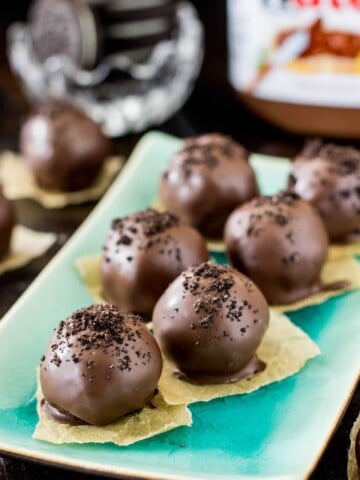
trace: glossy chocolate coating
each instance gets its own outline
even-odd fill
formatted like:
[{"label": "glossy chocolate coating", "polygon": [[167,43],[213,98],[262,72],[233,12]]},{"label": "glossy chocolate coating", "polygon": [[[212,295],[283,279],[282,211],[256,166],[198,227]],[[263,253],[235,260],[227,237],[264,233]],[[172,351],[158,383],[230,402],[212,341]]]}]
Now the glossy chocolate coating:
[{"label": "glossy chocolate coating", "polygon": [[265,365],[256,358],[255,353],[268,326],[269,312],[265,298],[253,282],[243,275],[230,267],[207,263],[188,269],[175,279],[161,297],[156,305],[153,315],[154,333],[166,355],[172,360],[178,369],[180,378],[196,384],[211,384],[233,382],[263,369]]},{"label": "glossy chocolate coating", "polygon": [[103,134],[100,127],[84,113],[75,107],[62,103],[53,101],[41,105],[27,120],[22,127],[20,135],[20,149],[26,163],[40,187],[51,190],[66,191],[75,191],[88,187],[94,180],[101,168],[104,160],[110,151],[110,142]]},{"label": "glossy chocolate coating", "polygon": [[40,379],[43,395],[49,407],[45,411],[58,421],[69,423],[86,423],[94,425],[104,425],[112,423],[124,415],[143,408],[153,397],[162,369],[162,360],[159,348],[154,338],[144,324],[141,318],[135,315],[121,313],[116,306],[108,305],[97,305],[78,310],[70,317],[61,323],[54,332],[46,353],[41,362]]},{"label": "glossy chocolate coating", "polygon": [[131,311],[151,316],[155,304],[168,285],[184,270],[188,267],[208,260],[209,256],[205,241],[197,231],[191,227],[182,223],[176,216],[166,212],[162,213],[149,209],[121,219],[114,220],[111,231],[105,243],[101,269],[102,284],[104,297],[108,302],[118,305],[123,311]]},{"label": "glossy chocolate coating", "polygon": [[188,139],[182,149],[174,155],[162,176],[160,184],[160,198],[167,210],[174,213],[207,236],[217,238],[222,236],[224,224],[230,213],[238,206],[258,195],[258,189],[254,172],[248,162],[248,154],[245,149],[230,138],[219,134],[209,134],[198,137]]},{"label": "glossy chocolate coating", "polygon": [[288,192],[271,197],[263,197],[253,200],[234,211],[227,221],[225,229],[225,240],[228,256],[235,267],[253,280],[261,290],[270,304],[280,305],[292,303],[303,298],[320,289],[320,272],[327,256],[328,238],[325,227],[321,219],[310,204],[300,199],[295,195]]},{"label": "glossy chocolate coating", "polygon": [[337,242],[346,242],[351,235],[360,229],[360,150],[350,147],[346,147],[329,144],[323,144],[318,141],[312,141],[305,146],[304,151],[294,160],[289,181],[289,189],[297,194],[302,198],[312,203],[321,216],[325,224],[331,240]]},{"label": "glossy chocolate coating", "polygon": [[0,186],[0,260],[4,258],[8,253],[10,249],[10,245],[12,233],[13,229],[15,225],[15,213],[14,209],[12,205],[4,196],[2,192],[2,188]]}]

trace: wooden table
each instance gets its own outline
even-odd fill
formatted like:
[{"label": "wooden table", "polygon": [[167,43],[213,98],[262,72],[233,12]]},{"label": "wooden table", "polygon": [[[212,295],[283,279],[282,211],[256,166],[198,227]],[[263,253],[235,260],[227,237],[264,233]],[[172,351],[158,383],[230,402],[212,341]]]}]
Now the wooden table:
[{"label": "wooden table", "polygon": [[[192,96],[184,108],[167,123],[159,127],[160,130],[182,137],[205,132],[220,131],[231,135],[251,151],[274,155],[293,156],[303,145],[303,138],[290,135],[269,126],[254,117],[237,102],[224,84],[224,75],[217,73],[224,71],[224,55],[224,34],[213,41],[208,36],[208,52],[218,53],[212,57],[220,60],[220,64],[215,66],[209,55],[201,78]],[[67,240],[93,208],[94,204],[68,208],[58,211],[45,210],[31,201],[21,201],[16,203],[19,222],[34,229],[57,232],[60,240],[47,254],[20,270],[0,276],[0,318],[13,304],[52,257]],[[310,480],[341,480],[346,478],[347,453],[350,429],[360,410],[360,388],[358,387],[344,417]],[[16,148],[18,128],[21,120],[27,111],[27,105],[7,67],[4,54],[0,63],[0,149]],[[59,480],[64,478],[66,473],[60,469],[24,462],[20,459],[0,459],[0,480]],[[130,136],[116,141],[116,148],[119,153],[128,156],[139,137]],[[219,21],[219,16],[223,15],[223,8],[219,11],[220,2],[215,1],[201,13]],[[73,472],[66,474],[68,480],[82,480],[95,478],[89,475]],[[4,52],[4,44],[0,37],[0,52]]]}]

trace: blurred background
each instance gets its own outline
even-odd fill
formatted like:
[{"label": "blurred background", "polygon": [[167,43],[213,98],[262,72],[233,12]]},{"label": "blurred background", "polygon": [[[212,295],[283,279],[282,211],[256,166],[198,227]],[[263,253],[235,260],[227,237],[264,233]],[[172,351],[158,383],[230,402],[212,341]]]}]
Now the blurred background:
[{"label": "blurred background", "polygon": [[[204,35],[201,50],[195,52],[198,63],[193,63],[193,70],[189,69],[188,88],[184,88],[184,94],[181,104],[173,105],[173,112],[165,112],[163,119],[156,119],[157,128],[165,132],[181,137],[185,137],[206,132],[219,131],[232,136],[249,150],[267,154],[291,157],[301,149],[305,136],[286,132],[260,119],[245,108],[235,95],[228,82],[228,61],[226,7],[226,0],[194,0],[190,3],[195,7],[204,31]],[[27,287],[38,273],[89,213],[94,205],[70,208],[57,212],[47,212],[31,202],[24,201],[17,204],[20,222],[33,228],[53,231],[60,234],[61,242],[46,256],[20,273],[10,273],[0,278],[0,317]],[[29,113],[30,105],[18,80],[11,71],[7,56],[6,38],[8,27],[16,22],[26,22],[30,0],[12,0],[4,5],[0,18],[0,151],[7,149],[18,150],[18,134],[22,119]],[[348,440],[351,427],[360,407],[360,393],[358,389],[349,410],[312,478],[318,480],[337,480],[344,478]],[[59,479],[64,477],[62,472],[11,460],[2,462],[0,458],[0,479],[15,480],[28,480]],[[115,141],[117,151],[125,156],[129,154],[139,138],[139,134],[133,132]],[[66,478],[89,478],[75,474],[69,474]],[[119,123],[119,133],[127,133],[126,128],[120,132],[123,123]],[[25,77],[29,72],[26,68],[24,72]],[[149,128],[151,122],[142,129]],[[358,143],[356,138],[350,142]],[[141,89],[141,94],[147,93]],[[97,109],[95,113],[101,115]]]},{"label": "blurred background", "polygon": [[[178,128],[177,135],[184,136],[193,134],[198,128],[196,123],[207,119],[208,126],[204,125],[201,130],[215,128],[217,118],[213,119],[203,111],[209,95],[213,98],[214,106],[226,110],[229,104],[234,105],[227,79],[227,50],[226,27],[226,2],[217,0],[197,1],[192,2],[197,10],[205,31],[200,53],[198,51],[198,67],[202,69],[198,75],[197,67],[192,74],[193,80],[200,75],[195,85],[195,94],[196,102],[190,106],[190,114],[185,108],[175,120]],[[9,2],[0,17],[0,100],[2,108],[2,114],[0,114],[0,148],[15,148],[17,144],[17,134],[21,121],[30,108],[31,104],[26,97],[18,79],[10,69],[7,53],[9,46],[7,39],[8,27],[15,23],[24,22],[28,19],[30,0],[14,0]],[[224,130],[236,135],[237,126],[231,124],[227,115],[224,119]],[[252,125],[251,120],[246,129],[250,134],[250,144],[252,135]],[[184,96],[182,104],[192,91],[192,83]],[[24,73],[26,78],[29,72],[26,67]],[[243,108],[237,105],[241,113]],[[167,123],[163,129],[168,130]],[[201,59],[204,51],[204,60]],[[223,93],[227,94],[224,100]],[[182,106],[179,105],[174,111]],[[156,123],[165,123],[161,121]]]}]

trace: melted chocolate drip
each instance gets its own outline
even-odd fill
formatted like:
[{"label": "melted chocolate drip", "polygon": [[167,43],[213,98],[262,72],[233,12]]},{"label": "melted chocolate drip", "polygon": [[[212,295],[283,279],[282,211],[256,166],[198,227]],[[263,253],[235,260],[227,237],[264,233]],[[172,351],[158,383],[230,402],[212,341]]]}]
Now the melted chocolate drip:
[{"label": "melted chocolate drip", "polygon": [[205,385],[218,384],[233,383],[245,378],[249,378],[258,373],[265,370],[266,364],[255,355],[254,356],[245,367],[240,368],[237,372],[222,374],[211,374],[191,371],[187,372],[174,369],[174,375],[178,378],[189,383],[196,385]]},{"label": "melted chocolate drip", "polygon": [[67,412],[58,408],[50,403],[43,398],[40,403],[40,408],[44,411],[45,415],[49,416],[55,421],[59,423],[77,426],[82,425],[88,425],[88,423],[83,421]]}]

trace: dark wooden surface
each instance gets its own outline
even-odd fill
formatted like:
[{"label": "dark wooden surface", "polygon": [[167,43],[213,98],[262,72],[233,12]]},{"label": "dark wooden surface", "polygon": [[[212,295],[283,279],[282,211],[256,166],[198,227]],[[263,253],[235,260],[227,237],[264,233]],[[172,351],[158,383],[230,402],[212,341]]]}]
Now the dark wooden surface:
[{"label": "dark wooden surface", "polygon": [[[290,135],[265,124],[254,117],[235,100],[226,84],[225,77],[226,47],[224,30],[218,26],[224,25],[224,9],[222,1],[210,0],[206,2],[198,1],[200,12],[207,24],[207,54],[205,66],[194,93],[185,107],[171,120],[159,128],[164,131],[182,137],[204,132],[219,131],[229,134],[242,143],[250,150],[268,154],[291,156],[299,150],[305,139]],[[15,203],[19,222],[34,229],[46,231],[53,231],[59,233],[59,242],[48,253],[28,266],[0,277],[0,318],[12,305],[90,212],[94,204],[72,207],[57,211],[46,210],[31,201],[23,201]],[[26,114],[28,107],[19,89],[6,64],[4,52],[4,23],[2,29],[0,23],[0,149],[16,148],[18,131],[21,119]],[[360,389],[358,388],[337,430],[310,480],[341,480],[346,478],[347,453],[350,429],[360,410]],[[0,458],[0,480],[59,480],[64,478],[78,480],[90,480],[93,476],[74,472],[65,472],[60,469],[27,462],[18,459]],[[136,135],[116,141],[116,150],[125,155],[129,154],[138,139]],[[16,18],[16,9],[13,8],[13,17]],[[22,5],[26,4],[25,0],[19,0]]]}]

